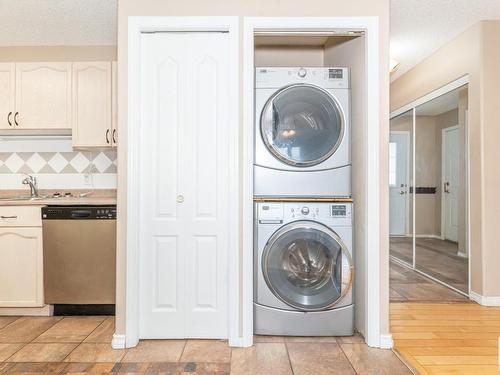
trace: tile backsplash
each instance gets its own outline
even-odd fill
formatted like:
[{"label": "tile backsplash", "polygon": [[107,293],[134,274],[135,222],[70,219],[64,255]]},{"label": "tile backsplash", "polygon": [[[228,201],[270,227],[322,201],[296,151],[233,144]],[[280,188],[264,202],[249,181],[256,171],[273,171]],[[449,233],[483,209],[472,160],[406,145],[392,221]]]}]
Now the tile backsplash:
[{"label": "tile backsplash", "polygon": [[0,174],[62,174],[95,173],[116,173],[116,151],[105,151],[97,152],[76,151],[72,152],[22,152],[0,153]]},{"label": "tile backsplash", "polygon": [[49,189],[74,189],[101,188],[105,189],[116,188],[117,155],[116,150],[95,150],[91,151],[73,150],[70,137],[62,136],[26,137],[18,136],[16,137],[0,137],[0,189],[12,189],[25,188],[21,183],[24,174],[34,175],[37,179],[40,188]]}]

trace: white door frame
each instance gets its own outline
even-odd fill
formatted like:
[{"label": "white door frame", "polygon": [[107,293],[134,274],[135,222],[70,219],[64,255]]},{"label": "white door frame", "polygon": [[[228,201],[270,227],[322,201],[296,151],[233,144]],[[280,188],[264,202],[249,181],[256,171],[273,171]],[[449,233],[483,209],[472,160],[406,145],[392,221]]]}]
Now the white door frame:
[{"label": "white door frame", "polygon": [[405,223],[405,237],[410,235],[409,229],[409,225],[410,219],[409,221],[410,208],[409,201],[410,193],[409,189],[410,185],[410,153],[411,145],[410,143],[411,139],[409,130],[393,130],[395,131],[390,130],[390,134],[404,135],[407,139],[407,151],[406,149],[407,156],[406,179],[407,183],[405,189],[407,190],[405,196],[405,211],[406,216]]},{"label": "white door frame", "polygon": [[369,187],[366,192],[367,212],[366,221],[357,223],[365,228],[366,234],[365,243],[370,244],[369,251],[366,252],[366,260],[365,339],[369,346],[390,348],[393,344],[391,336],[385,332],[381,336],[380,327],[381,316],[380,239],[380,138],[379,121],[380,117],[379,86],[380,67],[379,60],[379,17],[245,17],[243,35],[243,159],[243,271],[243,327],[243,337],[248,340],[244,344],[251,344],[253,332],[253,263],[253,210],[254,110],[254,32],[310,32],[342,30],[347,31],[364,31],[366,35],[366,110],[365,117],[367,142],[366,159],[366,180]]},{"label": "white door frame", "polygon": [[[453,125],[455,126],[450,126],[442,129],[442,133],[441,148],[442,146],[441,172],[442,180],[446,172],[445,171],[445,132],[452,130],[459,130],[459,125]],[[443,181],[441,181],[441,187],[440,185],[441,193],[441,239],[444,240],[445,238],[445,196],[443,186]]]},{"label": "white door frame", "polygon": [[[127,226],[126,267],[126,283],[125,340],[124,347],[132,347],[137,345],[139,340],[139,251],[141,234],[134,228],[139,228],[139,209],[141,200],[139,174],[140,158],[140,116],[141,112],[140,97],[141,69],[140,71],[141,32],[174,32],[178,31],[189,32],[228,32],[230,49],[229,75],[230,89],[229,122],[234,124],[229,135],[231,160],[230,173],[230,208],[228,249],[240,249],[239,215],[240,211],[239,196],[240,185],[239,178],[239,109],[240,105],[239,94],[239,17],[227,16],[229,17],[129,17],[128,24],[128,118],[127,145],[128,149],[127,164]],[[228,333],[229,345],[240,346],[242,342],[240,328],[240,254],[236,251],[228,251]]]}]

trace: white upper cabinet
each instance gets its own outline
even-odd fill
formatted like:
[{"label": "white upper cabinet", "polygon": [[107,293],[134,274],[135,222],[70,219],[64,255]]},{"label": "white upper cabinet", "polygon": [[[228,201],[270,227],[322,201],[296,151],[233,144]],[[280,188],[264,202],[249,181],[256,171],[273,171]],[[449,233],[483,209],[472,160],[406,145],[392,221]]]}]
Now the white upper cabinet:
[{"label": "white upper cabinet", "polygon": [[72,112],[71,99],[71,63],[64,62],[52,63],[16,63],[16,81],[15,122],[19,129],[70,129]]},{"label": "white upper cabinet", "polygon": [[13,129],[15,125],[13,119],[15,112],[15,63],[0,63],[0,129]]},{"label": "white upper cabinet", "polygon": [[115,60],[112,64],[112,141],[113,147],[116,147],[118,142],[118,94],[117,96],[118,88],[117,83],[118,79],[117,70],[117,63]]},{"label": "white upper cabinet", "polygon": [[111,62],[75,62],[73,65],[72,95],[73,109],[72,131],[74,147],[112,147],[114,134],[112,126],[112,66]]}]

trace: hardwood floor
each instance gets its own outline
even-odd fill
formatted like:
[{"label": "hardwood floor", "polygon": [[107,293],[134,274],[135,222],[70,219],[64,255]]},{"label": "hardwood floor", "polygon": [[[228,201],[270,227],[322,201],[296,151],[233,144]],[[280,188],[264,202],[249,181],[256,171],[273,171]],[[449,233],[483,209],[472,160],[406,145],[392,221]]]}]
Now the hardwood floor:
[{"label": "hardwood floor", "polygon": [[371,375],[412,375],[410,370],[393,351],[369,348],[361,336],[343,337],[301,337],[255,336],[255,346],[248,348],[230,348],[225,341],[215,340],[142,340],[136,348],[117,350],[111,348],[111,340],[114,329],[114,317],[0,317],[0,374],[105,374],[109,373],[134,374],[247,375],[336,375],[364,374]]},{"label": "hardwood floor", "polygon": [[498,340],[500,336],[500,308],[484,307],[474,303],[390,303],[390,323],[396,351],[422,375],[449,374],[475,375],[480,374],[500,374],[500,368],[498,360]]}]

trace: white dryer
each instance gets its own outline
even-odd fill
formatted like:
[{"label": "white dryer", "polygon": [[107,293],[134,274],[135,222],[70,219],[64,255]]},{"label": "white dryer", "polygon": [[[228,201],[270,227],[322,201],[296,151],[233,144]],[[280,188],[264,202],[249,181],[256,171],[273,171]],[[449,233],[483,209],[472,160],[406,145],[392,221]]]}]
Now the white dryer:
[{"label": "white dryer", "polygon": [[255,88],[255,150],[254,173],[254,195],[264,197],[308,197],[317,196],[338,197],[351,195],[350,107],[349,68],[306,68],[260,67],[256,69]]},{"label": "white dryer", "polygon": [[271,335],[321,336],[352,335],[354,330],[354,307],[353,294],[352,207],[352,203],[272,203],[260,202],[255,205],[256,235],[254,258],[254,330],[256,334]]}]

